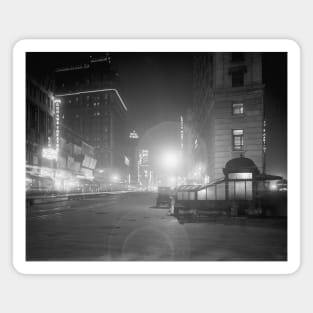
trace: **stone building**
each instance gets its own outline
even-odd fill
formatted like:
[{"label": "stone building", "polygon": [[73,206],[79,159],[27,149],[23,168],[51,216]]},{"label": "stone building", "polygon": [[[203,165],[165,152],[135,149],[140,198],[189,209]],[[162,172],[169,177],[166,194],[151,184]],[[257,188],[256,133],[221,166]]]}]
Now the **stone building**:
[{"label": "stone building", "polygon": [[27,75],[26,84],[26,164],[32,166],[52,166],[53,162],[43,157],[42,149],[48,148],[54,145],[54,118],[55,112],[52,92],[42,83],[28,76]]},{"label": "stone building", "polygon": [[262,82],[262,53],[222,52],[216,53],[199,53],[194,55],[194,102],[190,124],[194,132],[194,141],[193,150],[194,164],[201,164],[200,171],[210,181],[223,177],[223,169],[228,160],[242,156],[249,158],[255,163],[261,173],[264,169],[264,145],[263,141],[264,119],[264,111],[263,98],[264,86]]}]

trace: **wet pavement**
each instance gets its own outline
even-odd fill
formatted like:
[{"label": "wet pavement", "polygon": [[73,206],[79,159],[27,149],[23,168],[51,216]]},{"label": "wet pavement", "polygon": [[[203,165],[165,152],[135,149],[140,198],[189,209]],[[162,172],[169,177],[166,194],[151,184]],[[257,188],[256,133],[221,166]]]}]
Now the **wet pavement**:
[{"label": "wet pavement", "polygon": [[167,208],[154,208],[156,194],[150,193],[122,193],[91,199],[67,201],[54,203],[33,205],[27,209],[26,228],[26,260],[35,260],[104,261],[234,261],[262,261],[287,260],[287,231],[286,220],[216,218],[200,219],[196,222],[187,220],[179,221],[174,216],[167,216]]}]

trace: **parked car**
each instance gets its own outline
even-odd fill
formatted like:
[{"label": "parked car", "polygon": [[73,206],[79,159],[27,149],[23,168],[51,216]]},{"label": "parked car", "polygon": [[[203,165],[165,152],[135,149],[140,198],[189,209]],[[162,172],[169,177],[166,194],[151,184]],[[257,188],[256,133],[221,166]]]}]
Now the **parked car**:
[{"label": "parked car", "polygon": [[156,201],[156,207],[160,207],[162,205],[170,206],[171,201],[170,197],[171,197],[173,193],[172,194],[172,189],[169,187],[158,187],[158,193]]}]

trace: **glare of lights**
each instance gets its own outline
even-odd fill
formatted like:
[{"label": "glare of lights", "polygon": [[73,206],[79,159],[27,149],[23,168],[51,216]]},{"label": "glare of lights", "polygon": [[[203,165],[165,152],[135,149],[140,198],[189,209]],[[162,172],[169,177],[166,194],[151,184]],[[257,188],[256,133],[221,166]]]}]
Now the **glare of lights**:
[{"label": "glare of lights", "polygon": [[56,190],[62,190],[62,180],[57,178],[53,181],[55,182],[55,186]]},{"label": "glare of lights", "polygon": [[119,175],[115,174],[114,173],[111,177],[111,180],[114,182],[118,182],[120,178]]},{"label": "glare of lights", "polygon": [[274,191],[277,190],[277,185],[273,183],[274,184],[270,184],[270,190]]},{"label": "glare of lights", "polygon": [[174,152],[169,151],[165,153],[164,153],[162,157],[162,164],[165,168],[170,169],[174,169],[178,166],[179,160],[178,154]]},{"label": "glare of lights", "polygon": [[134,129],[131,133],[130,131],[129,138],[135,139],[138,139],[139,137],[136,131]]},{"label": "glare of lights", "polygon": [[59,99],[54,99],[55,109],[55,136],[56,150],[57,154],[58,154],[60,143],[60,106],[61,100]]},{"label": "glare of lights", "polygon": [[57,151],[56,149],[48,148],[43,148],[42,151],[42,157],[47,159],[50,160],[56,160],[57,158]]},{"label": "glare of lights", "polygon": [[169,178],[169,182],[172,184],[175,184],[176,180],[176,178],[174,176]]}]

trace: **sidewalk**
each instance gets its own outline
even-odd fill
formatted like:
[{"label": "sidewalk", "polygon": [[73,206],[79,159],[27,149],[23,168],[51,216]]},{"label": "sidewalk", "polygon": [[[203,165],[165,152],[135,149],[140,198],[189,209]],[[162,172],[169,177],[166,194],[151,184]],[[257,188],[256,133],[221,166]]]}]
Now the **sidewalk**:
[{"label": "sidewalk", "polygon": [[31,204],[50,203],[55,202],[66,201],[74,199],[82,199],[95,197],[108,195],[111,194],[119,194],[131,192],[132,191],[113,191],[109,192],[101,192],[81,193],[70,193],[55,195],[26,195],[26,199],[27,203]]}]

